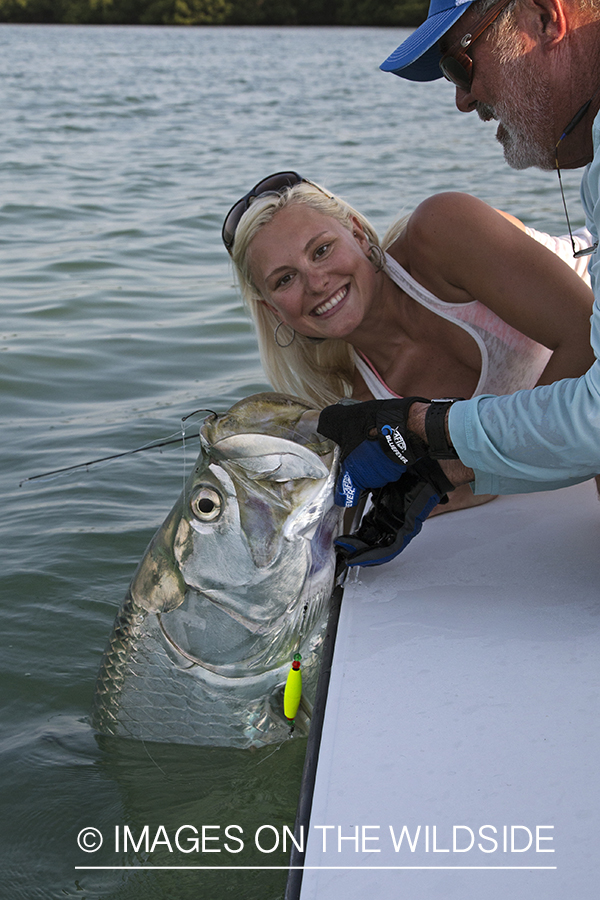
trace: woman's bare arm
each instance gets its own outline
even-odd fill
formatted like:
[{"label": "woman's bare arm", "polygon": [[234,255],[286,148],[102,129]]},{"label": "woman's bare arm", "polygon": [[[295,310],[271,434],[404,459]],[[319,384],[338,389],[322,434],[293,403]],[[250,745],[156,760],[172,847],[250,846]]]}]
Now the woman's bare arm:
[{"label": "woman's bare arm", "polygon": [[544,384],[568,377],[579,377],[593,364],[594,357],[590,344],[590,322],[593,294],[578,275],[550,251],[516,227],[512,217],[500,213],[478,199],[466,194],[448,193],[436,195],[423,202],[411,216],[406,231],[390,250],[417,280],[442,300],[455,303],[479,300],[516,329],[552,350],[553,354],[538,382]]},{"label": "woman's bare arm", "polygon": [[522,231],[525,231],[525,226],[522,221],[513,215],[505,211],[495,208],[495,211],[513,224]]}]

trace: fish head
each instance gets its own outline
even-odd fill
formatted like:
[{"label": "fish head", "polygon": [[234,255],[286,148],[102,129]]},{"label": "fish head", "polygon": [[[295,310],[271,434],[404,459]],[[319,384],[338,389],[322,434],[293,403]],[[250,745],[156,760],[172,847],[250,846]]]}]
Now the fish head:
[{"label": "fish head", "polygon": [[191,589],[255,631],[262,629],[297,601],[308,578],[318,580],[323,570],[333,571],[334,560],[333,538],[339,526],[339,513],[333,503],[333,488],[337,471],[338,447],[317,433],[318,411],[298,399],[275,393],[261,393],[242,400],[223,415],[210,415],[200,430],[201,452],[180,498],[147,550],[130,587],[137,604],[155,612],[168,612],[178,607]]}]

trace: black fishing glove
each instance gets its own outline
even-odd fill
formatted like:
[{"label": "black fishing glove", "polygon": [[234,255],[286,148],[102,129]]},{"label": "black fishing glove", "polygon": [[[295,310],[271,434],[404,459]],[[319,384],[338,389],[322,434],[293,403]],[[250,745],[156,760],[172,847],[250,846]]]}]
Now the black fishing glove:
[{"label": "black fishing glove", "polygon": [[381,487],[400,478],[407,468],[428,452],[425,444],[406,427],[410,406],[415,402],[431,402],[418,396],[395,400],[377,400],[362,402],[344,401],[325,408],[319,416],[318,432],[334,441],[341,447],[340,469],[335,492],[336,505],[350,507],[357,505],[362,492]]},{"label": "black fishing glove", "polygon": [[382,564],[397,556],[420,531],[424,521],[438,503],[447,503],[447,493],[454,489],[435,460],[423,459],[416,463],[397,480],[384,486],[373,494],[373,506],[365,516],[355,534],[340,536],[335,542],[348,566],[370,566]]}]

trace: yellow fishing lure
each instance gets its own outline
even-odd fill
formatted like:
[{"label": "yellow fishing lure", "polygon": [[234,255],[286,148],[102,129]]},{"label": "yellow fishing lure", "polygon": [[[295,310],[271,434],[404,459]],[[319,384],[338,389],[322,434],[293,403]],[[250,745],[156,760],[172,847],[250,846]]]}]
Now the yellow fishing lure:
[{"label": "yellow fishing lure", "polygon": [[301,700],[302,690],[301,655],[297,652],[293,658],[292,667],[288,675],[284,692],[284,714],[287,719],[291,721],[295,719]]}]

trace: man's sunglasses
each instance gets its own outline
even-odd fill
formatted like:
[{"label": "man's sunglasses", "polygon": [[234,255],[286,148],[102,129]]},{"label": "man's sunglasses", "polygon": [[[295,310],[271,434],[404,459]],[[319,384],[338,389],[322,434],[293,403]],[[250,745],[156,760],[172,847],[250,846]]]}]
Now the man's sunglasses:
[{"label": "man's sunglasses", "polygon": [[447,51],[442,56],[439,63],[441,71],[445,78],[465,92],[469,92],[471,88],[473,64],[471,57],[466,53],[466,48],[471,47],[474,43],[500,15],[512,0],[500,0],[500,2],[491,7],[471,32],[467,33]]},{"label": "man's sunglasses", "polygon": [[309,183],[296,172],[288,171],[273,174],[258,182],[254,187],[232,206],[225,218],[222,230],[222,236],[223,242],[229,253],[231,253],[237,228],[244,214],[254,200],[260,196],[271,194],[281,194],[285,190],[303,182]]}]

